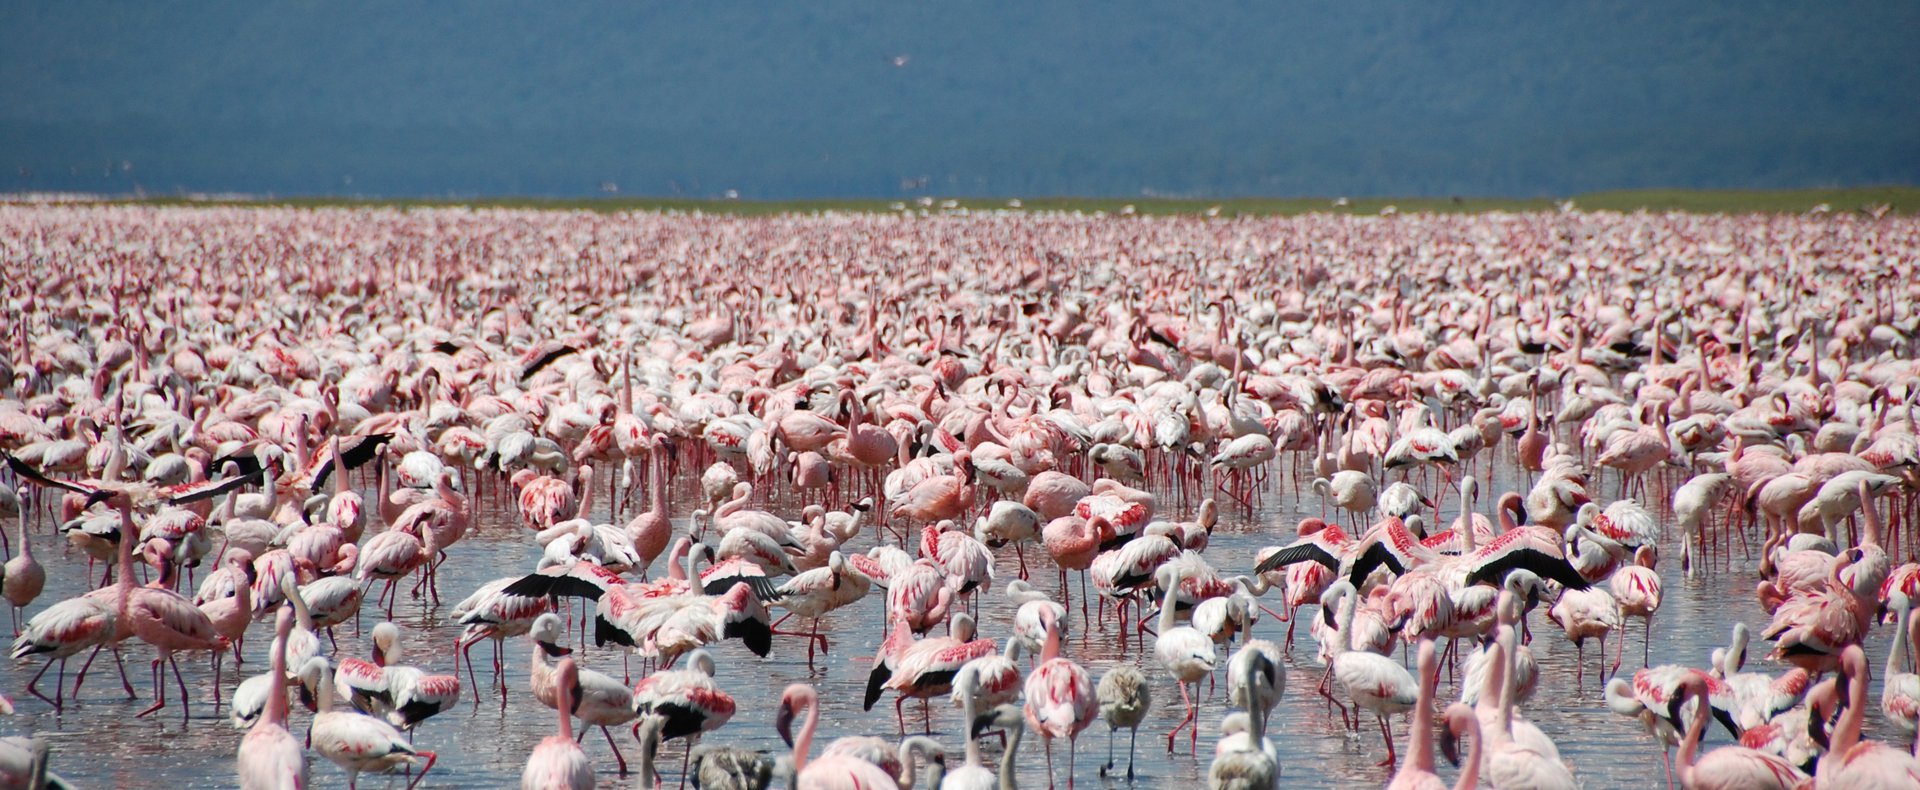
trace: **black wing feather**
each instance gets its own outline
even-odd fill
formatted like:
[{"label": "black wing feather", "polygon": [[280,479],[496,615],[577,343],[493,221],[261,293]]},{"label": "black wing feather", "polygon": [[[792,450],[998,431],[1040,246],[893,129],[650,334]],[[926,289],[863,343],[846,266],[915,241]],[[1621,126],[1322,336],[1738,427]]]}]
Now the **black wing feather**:
[{"label": "black wing feather", "polygon": [[571,346],[561,346],[527,365],[523,369],[519,377],[522,382],[559,359],[570,354],[576,353],[578,349]]},{"label": "black wing feather", "polygon": [[784,596],[775,582],[766,576],[733,576],[719,577],[702,583],[703,592],[708,595],[721,595],[729,591],[737,584],[747,584],[756,598],[763,603],[778,600]]},{"label": "black wing feather", "polygon": [[1584,590],[1590,588],[1590,584],[1564,557],[1557,557],[1529,548],[1521,548],[1503,553],[1474,569],[1467,578],[1467,585],[1487,583],[1498,586],[1504,583],[1506,576],[1514,569],[1525,569],[1533,572],[1542,578],[1556,582],[1569,589]]},{"label": "black wing feather", "polygon": [[1348,577],[1356,589],[1360,588],[1366,579],[1374,570],[1384,564],[1395,575],[1405,574],[1406,567],[1397,553],[1385,543],[1374,542],[1366,550],[1356,557]]},{"label": "black wing feather", "polygon": [[0,457],[4,457],[9,468],[21,478],[41,486],[60,488],[66,490],[90,495],[96,493],[94,488],[49,477],[39,470],[34,468],[10,454],[0,453]]},{"label": "black wing feather", "polygon": [[1339,559],[1327,551],[1317,542],[1309,540],[1294,543],[1275,552],[1255,566],[1255,574],[1263,574],[1299,562],[1311,560],[1319,563],[1331,571],[1338,571]]},{"label": "black wing feather", "polygon": [[590,582],[567,575],[552,575],[536,573],[526,576],[504,588],[502,592],[506,594],[538,598],[565,596],[586,598],[597,601],[605,591]]}]

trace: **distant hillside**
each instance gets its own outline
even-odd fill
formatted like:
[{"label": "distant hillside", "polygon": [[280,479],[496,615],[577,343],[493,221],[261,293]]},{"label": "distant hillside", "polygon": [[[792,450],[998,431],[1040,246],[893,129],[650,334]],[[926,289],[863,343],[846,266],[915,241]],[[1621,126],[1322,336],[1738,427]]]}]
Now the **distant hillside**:
[{"label": "distant hillside", "polygon": [[589,195],[615,185],[624,194],[713,197],[732,189],[749,198],[940,195],[1547,195],[1641,187],[1767,188],[1920,182],[1920,4],[1749,2],[1226,2],[1190,5],[1118,0],[1098,4],[1013,2],[605,3],[415,2],[137,3],[82,1],[0,7],[0,191],[42,190],[402,195]]}]

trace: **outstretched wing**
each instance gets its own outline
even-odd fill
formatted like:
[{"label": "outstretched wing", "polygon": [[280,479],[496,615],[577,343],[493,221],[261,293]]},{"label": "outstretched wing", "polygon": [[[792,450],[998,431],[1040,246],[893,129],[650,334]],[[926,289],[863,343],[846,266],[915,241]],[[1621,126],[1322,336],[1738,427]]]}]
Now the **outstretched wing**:
[{"label": "outstretched wing", "polygon": [[44,487],[53,487],[84,494],[92,495],[98,492],[97,488],[81,483],[59,480],[49,477],[39,470],[11,455],[0,452],[5,459],[8,467],[17,475],[25,480]]},{"label": "outstretched wing", "polygon": [[1384,541],[1375,541],[1356,557],[1348,577],[1357,589],[1361,587],[1366,579],[1374,570],[1384,564],[1395,575],[1404,574],[1407,566],[1402,556]]},{"label": "outstretched wing", "polygon": [[260,482],[264,475],[264,466],[251,472],[224,479],[183,484],[162,489],[162,497],[170,504],[178,505],[213,498],[248,485]]},{"label": "outstretched wing", "polygon": [[1569,589],[1585,590],[1591,585],[1567,560],[1530,548],[1523,547],[1510,550],[1493,557],[1473,569],[1469,574],[1466,581],[1468,585],[1484,583],[1503,585],[1506,577],[1512,570],[1523,569],[1531,571],[1542,578],[1554,581]]},{"label": "outstretched wing", "polygon": [[529,351],[527,355],[523,357],[523,366],[519,378],[523,381],[564,356],[576,353],[579,349],[569,345],[561,344],[544,344]]},{"label": "outstretched wing", "polygon": [[[378,457],[378,449],[392,439],[392,433],[348,436],[340,439],[340,458],[348,470],[358,469]],[[309,491],[317,491],[321,489],[334,471],[332,453],[323,453],[318,456],[315,467],[302,485]]]},{"label": "outstretched wing", "polygon": [[1256,565],[1254,570],[1256,574],[1263,574],[1296,563],[1310,560],[1321,564],[1331,571],[1338,571],[1339,559],[1314,540],[1302,540],[1276,551]]}]

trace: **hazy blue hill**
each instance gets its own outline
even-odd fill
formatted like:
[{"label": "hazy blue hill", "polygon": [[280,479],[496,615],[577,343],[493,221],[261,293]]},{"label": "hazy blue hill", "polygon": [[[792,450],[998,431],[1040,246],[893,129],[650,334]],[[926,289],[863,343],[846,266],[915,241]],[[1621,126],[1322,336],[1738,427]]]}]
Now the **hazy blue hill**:
[{"label": "hazy blue hill", "polygon": [[923,177],[937,194],[1547,194],[1639,186],[1768,187],[1920,181],[1920,6],[1910,2],[1501,2],[1039,3],[1030,2],[592,3],[433,2],[140,3],[82,1],[0,7],[0,189],[209,190],[430,195],[452,193],[585,194],[613,181],[626,193],[715,195],[731,187],[750,197],[913,194],[901,183]]}]

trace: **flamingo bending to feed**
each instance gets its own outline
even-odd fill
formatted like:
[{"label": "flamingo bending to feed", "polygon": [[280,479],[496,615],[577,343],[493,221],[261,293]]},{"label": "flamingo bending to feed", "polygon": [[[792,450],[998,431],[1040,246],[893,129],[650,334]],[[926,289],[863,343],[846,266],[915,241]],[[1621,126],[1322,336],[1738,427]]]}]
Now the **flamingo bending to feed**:
[{"label": "flamingo bending to feed", "polygon": [[403,768],[411,769],[425,759],[421,772],[408,783],[407,788],[411,790],[425,777],[437,758],[433,752],[415,750],[399,729],[385,721],[356,711],[335,711],[334,670],[326,657],[315,656],[301,673],[305,682],[311,683],[316,690],[319,708],[313,719],[310,736],[314,750],[347,772],[350,789],[357,787],[357,778],[362,772],[390,773]]}]

